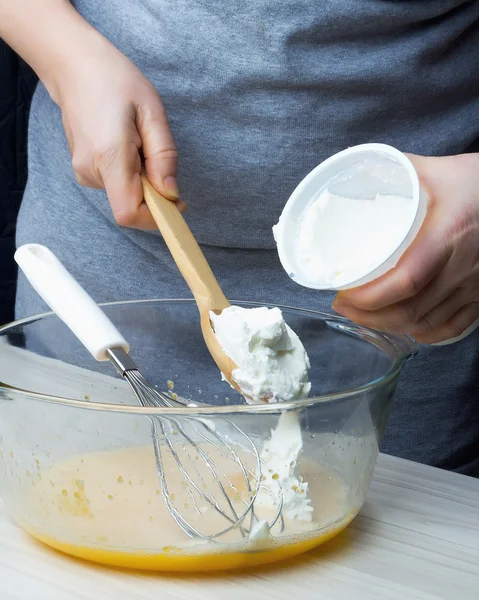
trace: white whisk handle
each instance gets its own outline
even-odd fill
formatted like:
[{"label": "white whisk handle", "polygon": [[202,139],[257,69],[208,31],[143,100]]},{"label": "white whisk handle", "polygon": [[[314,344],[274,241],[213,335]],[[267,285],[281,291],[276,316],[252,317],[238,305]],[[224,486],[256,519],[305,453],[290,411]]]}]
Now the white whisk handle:
[{"label": "white whisk handle", "polygon": [[127,353],[130,346],[101,309],[78,283],[49,249],[41,245],[35,244],[26,244],[19,248],[15,254],[15,260],[33,287],[46,303],[67,326],[98,362],[108,360],[107,350],[113,348],[123,348]]}]

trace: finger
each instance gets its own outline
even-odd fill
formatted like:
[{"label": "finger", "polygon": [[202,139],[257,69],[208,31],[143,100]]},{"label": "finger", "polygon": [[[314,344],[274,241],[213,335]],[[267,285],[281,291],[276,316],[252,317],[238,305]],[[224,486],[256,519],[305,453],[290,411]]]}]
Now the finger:
[{"label": "finger", "polygon": [[[84,148],[80,147],[74,149],[72,140],[68,142],[72,150],[72,167],[75,178],[79,185],[95,189],[103,189],[104,187],[103,181],[99,171],[95,166],[95,160],[89,148]],[[69,135],[67,139],[73,140]]]},{"label": "finger", "polygon": [[417,338],[421,336],[434,334],[434,332],[439,331],[441,327],[451,319],[461,309],[469,304],[470,294],[467,290],[461,288],[456,290],[439,304],[414,323],[409,333]]},{"label": "finger", "polygon": [[104,189],[104,185],[101,177],[99,173],[97,174],[92,167],[83,166],[83,163],[79,165],[73,159],[72,163],[74,175],[76,180],[79,185],[95,189]]},{"label": "finger", "polygon": [[475,301],[464,306],[458,311],[443,325],[439,328],[429,333],[421,334],[416,337],[417,341],[424,344],[432,344],[455,338],[459,336],[479,318],[479,302]]},{"label": "finger", "polygon": [[333,308],[337,313],[358,324],[373,329],[380,331],[397,334],[409,334],[412,325],[407,326],[402,321],[397,319],[395,312],[396,305],[375,311],[366,311],[358,308],[352,305],[345,306],[347,307]]},{"label": "finger", "polygon": [[409,300],[397,307],[397,317],[402,311],[403,323],[409,322],[414,325],[413,334],[426,332],[430,329],[438,327],[448,320],[458,310],[478,297],[478,286],[479,274],[478,269],[471,268],[468,274],[465,278],[462,270],[457,268],[457,255],[454,261],[449,262],[441,272],[425,289],[422,293],[415,298]]},{"label": "finger", "polygon": [[170,200],[176,200],[180,197],[177,182],[177,171],[178,155],[166,114],[159,95],[153,92],[151,102],[147,105],[137,107],[136,124],[142,140],[142,149],[145,161],[145,170],[148,179],[158,192]]},{"label": "finger", "polygon": [[176,205],[180,212],[182,213],[186,212],[187,208],[187,204],[184,200],[180,199],[176,201]]},{"label": "finger", "polygon": [[463,305],[471,300],[471,293],[466,291],[471,288],[471,282],[464,279],[455,265],[449,262],[442,270],[418,295],[408,299],[377,310],[365,311],[360,308],[358,309],[365,314],[360,315],[350,310],[357,307],[348,302],[333,305],[336,312],[352,319],[352,314],[362,319],[362,324],[396,333],[404,333],[413,334],[413,330],[421,323],[427,326],[427,320],[436,308],[443,307],[444,301],[451,302],[451,297],[460,297],[461,303],[437,324],[441,324]]},{"label": "finger", "polygon": [[400,303],[375,311],[365,311],[352,306],[337,312],[356,323],[381,331],[398,334],[418,335],[430,333],[441,326],[461,308],[469,302],[471,294],[465,287],[456,290],[431,310],[420,314],[412,301]]},{"label": "finger", "polygon": [[450,260],[439,273],[418,295],[403,302],[401,306],[405,322],[416,323],[421,320],[424,316],[433,311],[453,295],[456,295],[458,289],[465,302],[466,296],[463,288],[459,289],[461,285],[466,283],[462,272],[458,271],[457,266],[454,261]]},{"label": "finger", "polygon": [[97,163],[100,175],[108,196],[114,217],[119,225],[133,228],[149,230],[157,228],[143,199],[143,195],[140,176],[141,164],[140,158],[136,144],[132,142],[125,142],[118,145],[109,152],[102,156]]},{"label": "finger", "polygon": [[[474,304],[465,299],[470,295],[465,289],[458,289],[430,312],[414,323],[405,324],[396,320],[395,313],[399,311],[397,306],[391,307],[377,311],[363,311],[354,307],[345,312],[344,316],[358,324],[380,331],[402,335],[406,334],[411,335],[419,341],[432,340],[424,343],[431,343],[457,336],[462,332],[451,335],[451,326],[447,324],[466,306],[470,307]],[[442,338],[445,330],[448,336]],[[465,328],[471,323],[466,323]]]},{"label": "finger", "polygon": [[466,303],[464,290],[458,290],[430,311],[420,313],[414,303],[414,299],[395,304],[375,311],[366,311],[351,305],[343,306],[339,309],[335,308],[336,312],[356,323],[381,331],[398,334],[405,334],[414,335],[419,332],[426,332],[441,325]]}]

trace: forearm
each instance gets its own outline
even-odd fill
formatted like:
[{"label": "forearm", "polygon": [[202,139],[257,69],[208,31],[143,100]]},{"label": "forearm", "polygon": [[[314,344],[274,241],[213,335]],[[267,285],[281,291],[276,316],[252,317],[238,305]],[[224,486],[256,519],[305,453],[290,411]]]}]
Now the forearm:
[{"label": "forearm", "polygon": [[98,32],[85,21],[67,0],[0,0],[0,35],[34,70],[45,85],[54,100],[59,103],[60,90],[59,86],[63,77],[74,76],[76,65],[85,51],[97,47],[101,52],[101,46],[107,42]]}]

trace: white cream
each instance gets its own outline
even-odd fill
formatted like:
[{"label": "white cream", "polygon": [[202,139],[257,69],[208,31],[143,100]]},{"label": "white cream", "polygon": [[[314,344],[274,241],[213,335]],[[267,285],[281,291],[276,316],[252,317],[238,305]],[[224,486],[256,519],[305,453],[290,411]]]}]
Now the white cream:
[{"label": "white cream", "polygon": [[255,545],[260,545],[271,540],[271,532],[269,523],[265,520],[260,520],[255,522],[251,528],[248,536],[250,541],[255,543]]},{"label": "white cream", "polygon": [[[255,401],[282,402],[307,397],[311,386],[308,380],[309,358],[299,338],[285,322],[280,309],[263,307],[248,309],[231,305],[219,315],[210,314],[214,330],[225,352],[238,367],[232,374],[235,381],[246,396]],[[263,470],[263,487],[257,499],[259,505],[278,505],[278,498],[282,498],[283,512],[287,518],[311,521],[313,509],[307,496],[308,484],[302,480],[298,473],[298,462],[302,447],[301,429],[297,413],[289,412],[281,414],[277,427],[261,451],[261,459],[266,466]],[[259,521],[249,534],[253,540],[263,540],[270,534],[265,522]]]},{"label": "white cream", "polygon": [[250,309],[236,306],[232,306],[222,311],[220,315],[209,313],[215,333],[228,357],[239,367],[233,371],[232,377],[249,401],[257,402],[264,401],[272,403],[289,401],[299,398],[307,397],[311,387],[308,378],[309,360],[306,352],[298,337],[285,322],[279,308],[258,307]]},{"label": "white cream", "polygon": [[416,214],[417,205],[412,198],[395,195],[378,195],[371,199],[354,199],[333,194],[326,189],[322,191],[303,213],[298,225],[297,240],[295,246],[295,260],[301,267],[301,271],[313,282],[336,288],[358,280],[382,264],[401,244]]},{"label": "white cream", "polygon": [[261,452],[261,458],[268,468],[263,473],[263,484],[266,489],[258,495],[258,504],[268,505],[273,503],[272,495],[276,498],[281,494],[283,505],[283,514],[290,519],[298,519],[304,521],[311,521],[313,509],[307,494],[308,490],[308,483],[303,481],[299,473],[299,459],[303,445],[301,428],[297,413],[291,412],[285,412],[280,417],[276,429],[272,431],[270,440],[266,441]]}]

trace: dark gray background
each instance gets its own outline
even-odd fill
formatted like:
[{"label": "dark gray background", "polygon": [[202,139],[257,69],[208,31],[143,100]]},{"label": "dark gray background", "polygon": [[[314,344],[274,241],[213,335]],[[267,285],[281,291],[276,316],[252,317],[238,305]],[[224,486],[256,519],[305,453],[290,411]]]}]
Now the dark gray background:
[{"label": "dark gray background", "polygon": [[27,176],[26,143],[28,115],[31,98],[37,81],[33,71],[0,39],[0,325],[13,320],[14,310],[14,299],[16,283],[16,268],[13,260],[15,227],[16,218]]}]

